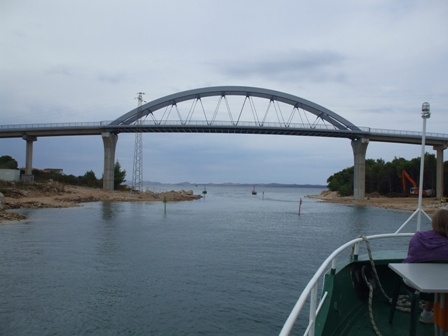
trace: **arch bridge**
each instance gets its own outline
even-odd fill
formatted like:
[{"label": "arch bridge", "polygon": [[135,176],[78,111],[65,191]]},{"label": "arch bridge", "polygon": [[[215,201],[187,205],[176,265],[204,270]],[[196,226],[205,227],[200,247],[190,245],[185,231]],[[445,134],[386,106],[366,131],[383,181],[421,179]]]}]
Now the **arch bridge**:
[{"label": "arch bridge", "polygon": [[[154,132],[234,133],[316,136],[347,138],[351,140],[354,157],[354,199],[363,199],[365,195],[365,155],[369,141],[375,141],[420,144],[423,136],[420,132],[381,130],[359,127],[327,108],[297,96],[268,89],[240,86],[221,86],[195,89],[172,94],[141,105],[111,122],[59,124],[16,125],[9,127],[1,126],[0,137],[23,137],[27,142],[27,171],[31,174],[31,164],[28,159],[32,150],[32,143],[40,136],[81,135],[102,135],[104,147],[104,180],[103,189],[113,190],[113,170],[115,159],[115,150],[119,133]],[[437,180],[437,196],[441,198],[443,191],[443,150],[448,146],[448,134],[427,134],[426,144],[433,145],[437,152],[438,169]]]},{"label": "arch bridge", "polygon": [[[365,156],[371,132],[366,132],[336,113],[320,105],[300,97],[277,91],[262,88],[235,86],[222,86],[196,89],[177,93],[157,99],[134,109],[111,122],[110,126],[123,127],[122,131],[136,124],[139,120],[140,131],[147,129],[154,132],[219,132],[269,134],[344,137],[351,139],[354,156],[354,199],[363,199],[365,195]],[[411,139],[399,135],[394,141],[417,143],[421,143],[421,135]],[[391,134],[376,134],[373,138],[377,141],[391,141]],[[211,97],[219,97],[211,102],[205,100]],[[441,146],[438,157],[444,154]],[[170,121],[173,114],[175,122]],[[241,99],[230,99],[237,97]],[[187,101],[191,104],[185,105]],[[443,182],[439,181],[442,187]]]}]

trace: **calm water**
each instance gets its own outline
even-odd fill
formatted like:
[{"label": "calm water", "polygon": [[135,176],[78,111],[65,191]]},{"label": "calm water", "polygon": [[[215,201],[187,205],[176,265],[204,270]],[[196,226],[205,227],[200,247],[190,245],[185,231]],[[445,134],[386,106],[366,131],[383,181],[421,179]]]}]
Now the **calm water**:
[{"label": "calm water", "polygon": [[[396,230],[410,213],[328,204],[304,196],[318,193],[322,190],[311,188],[267,188],[258,190],[258,196],[251,196],[251,188],[237,187],[209,186],[205,199],[191,202],[168,203],[166,214],[162,203],[88,203],[79,208],[27,210],[27,222],[0,224],[0,335],[273,335],[278,334],[304,286],[320,264],[336,246],[359,235]],[[300,218],[298,214],[298,201],[301,197],[303,201]],[[203,187],[197,187],[195,193],[200,194]]]}]

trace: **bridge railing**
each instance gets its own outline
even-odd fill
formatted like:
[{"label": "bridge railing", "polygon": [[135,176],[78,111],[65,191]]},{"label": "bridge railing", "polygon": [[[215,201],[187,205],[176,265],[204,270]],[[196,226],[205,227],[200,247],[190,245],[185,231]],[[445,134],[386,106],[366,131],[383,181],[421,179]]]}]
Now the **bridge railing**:
[{"label": "bridge railing", "polygon": [[[369,134],[382,135],[392,135],[415,136],[420,137],[422,136],[422,132],[416,131],[396,130],[386,129],[381,129],[365,127],[359,127],[361,130]],[[448,139],[448,134],[438,133],[426,132],[426,136],[434,137],[439,138],[444,138]]]},{"label": "bridge railing", "polygon": [[[334,125],[322,124],[317,124],[313,125],[302,123],[295,123],[285,124],[277,122],[266,122],[260,123],[253,121],[240,121],[236,122],[228,121],[218,121],[214,120],[213,122],[202,120],[192,120],[182,122],[178,120],[165,120],[162,122],[154,122],[154,120],[146,120],[141,123],[141,127],[153,125],[162,126],[207,126],[252,127],[280,127],[294,129],[315,129],[319,130],[326,129],[335,129]],[[24,130],[48,129],[76,128],[106,128],[110,125],[111,121],[100,121],[98,122],[77,122],[55,123],[11,124],[13,125],[0,125],[0,130]],[[359,127],[360,130],[368,136],[368,134],[377,135],[410,136],[421,137],[423,132],[401,130],[383,129],[364,127]],[[448,139],[448,134],[438,133],[426,132],[426,137],[433,137],[441,139]],[[136,127],[136,125],[128,125],[128,127]]]},{"label": "bridge railing", "polygon": [[[267,122],[243,121],[234,122],[230,121],[213,121],[213,122],[202,120],[191,120],[182,122],[178,120],[166,120],[159,122],[155,122],[152,120],[146,120],[141,122],[139,126],[149,126],[153,125],[162,126],[208,126],[220,126],[243,127],[274,127],[295,128],[318,129],[335,129],[334,125],[327,125],[319,124],[311,125],[303,123],[295,123],[285,124],[277,122]],[[107,128],[107,126],[120,127],[138,127],[134,124],[128,125],[110,125],[111,121],[102,121],[98,122],[83,122],[61,123],[49,123],[27,124],[0,125],[0,130],[28,130],[55,128],[73,128],[92,127]]]},{"label": "bridge railing", "polygon": [[332,125],[328,124],[318,124],[312,125],[304,123],[289,123],[271,122],[241,121],[228,121],[216,120],[212,121],[198,120],[193,120],[185,121],[181,122],[176,120],[164,120],[159,122],[155,122],[151,120],[145,120],[141,125],[145,126],[149,125],[166,126],[199,126],[236,127],[275,127],[304,129],[329,129],[333,130],[336,128]]},{"label": "bridge railing", "polygon": [[0,125],[0,129],[7,130],[14,130],[19,129],[24,130],[28,129],[33,130],[31,129],[54,128],[80,127],[103,127],[108,125],[111,121],[101,121],[99,122],[77,122],[55,123],[45,123],[23,124]]}]

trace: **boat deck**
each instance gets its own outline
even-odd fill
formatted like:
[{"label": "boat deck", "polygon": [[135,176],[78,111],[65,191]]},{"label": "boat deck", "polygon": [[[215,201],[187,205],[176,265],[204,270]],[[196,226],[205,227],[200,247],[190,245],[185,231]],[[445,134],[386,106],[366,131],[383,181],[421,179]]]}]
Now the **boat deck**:
[{"label": "boat deck", "polygon": [[[384,336],[392,335],[396,336],[405,335],[409,335],[410,327],[410,313],[403,312],[398,310],[395,311],[394,319],[392,324],[388,323],[390,307],[389,304],[382,300],[379,302],[374,302],[374,316],[377,327],[380,333]],[[371,324],[368,309],[363,310],[361,314],[357,316],[351,321],[351,325],[344,335],[350,336],[361,335],[365,336],[376,335]],[[417,331],[416,335],[423,336],[434,335],[434,324],[429,325],[418,322],[417,325]]]},{"label": "boat deck", "polygon": [[[315,320],[315,334],[321,336],[375,336],[379,335],[386,336],[410,335],[411,318],[409,297],[406,298],[407,292],[403,290],[400,294],[406,294],[400,298],[400,304],[404,308],[408,307],[409,313],[396,308],[393,322],[389,324],[389,318],[391,307],[389,301],[395,289],[395,283],[401,279],[388,265],[392,263],[401,263],[405,252],[387,251],[373,253],[374,267],[370,262],[370,258],[363,255],[354,261],[342,261],[334,268],[326,271],[321,291],[322,299],[318,304],[319,310]],[[435,335],[435,324],[424,324],[416,321],[416,336],[423,336]],[[373,323],[371,320],[369,310],[369,298],[373,287]]]}]

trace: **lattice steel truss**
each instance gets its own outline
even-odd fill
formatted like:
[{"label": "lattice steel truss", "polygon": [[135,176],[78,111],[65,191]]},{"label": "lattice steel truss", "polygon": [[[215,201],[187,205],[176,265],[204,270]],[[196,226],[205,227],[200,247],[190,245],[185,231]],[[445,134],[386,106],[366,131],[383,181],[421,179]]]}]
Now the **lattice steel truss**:
[{"label": "lattice steel truss", "polygon": [[143,124],[142,115],[142,111],[141,107],[144,102],[143,98],[144,92],[139,92],[137,97],[138,101],[138,108],[137,119],[134,124],[137,126],[137,130],[135,134],[134,161],[133,159],[133,172],[132,187],[133,191],[139,192],[143,191],[143,155],[142,134],[138,127]]}]

